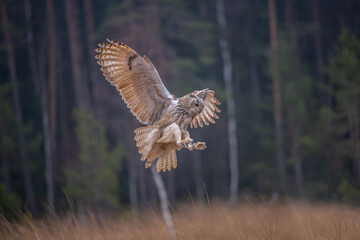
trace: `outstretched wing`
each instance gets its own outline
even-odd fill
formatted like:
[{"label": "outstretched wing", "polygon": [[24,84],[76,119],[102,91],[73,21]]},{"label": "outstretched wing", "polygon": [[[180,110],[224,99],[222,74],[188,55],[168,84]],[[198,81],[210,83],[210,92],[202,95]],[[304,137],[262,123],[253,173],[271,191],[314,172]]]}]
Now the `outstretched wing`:
[{"label": "outstretched wing", "polygon": [[198,126],[203,127],[204,123],[209,126],[209,122],[214,123],[215,123],[214,118],[217,119],[219,118],[216,112],[220,113],[221,112],[219,108],[216,106],[221,104],[219,100],[214,96],[215,92],[211,90],[205,89],[198,91],[197,90],[191,93],[195,95],[200,98],[204,101],[204,107],[202,111],[194,118],[190,124],[190,127],[193,128],[193,127],[197,128]]},{"label": "outstretched wing", "polygon": [[102,43],[98,44],[99,48],[95,49],[99,54],[94,58],[98,59],[97,63],[101,66],[101,70],[106,79],[114,86],[117,88],[128,107],[135,117],[143,124],[152,125],[161,118],[161,116],[165,113],[175,104],[175,100],[163,84],[157,71],[151,62],[146,56],[142,57],[135,52],[134,50],[115,40],[107,39],[108,43]]}]

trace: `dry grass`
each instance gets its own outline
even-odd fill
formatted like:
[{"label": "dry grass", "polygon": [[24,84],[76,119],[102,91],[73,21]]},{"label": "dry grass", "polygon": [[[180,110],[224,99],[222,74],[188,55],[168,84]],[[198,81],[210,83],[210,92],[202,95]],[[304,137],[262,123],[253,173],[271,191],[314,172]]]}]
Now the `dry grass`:
[{"label": "dry grass", "polygon": [[[228,207],[224,204],[218,203],[210,207],[182,206],[176,209],[173,215],[177,239],[242,239],[247,240],[256,239],[271,240],[276,239],[291,240],[295,239],[308,240],[323,240],[347,239],[360,240],[360,209],[339,205],[312,205],[304,203],[293,203],[275,207],[264,204],[256,204],[246,203],[233,207]],[[90,215],[85,219],[78,219],[72,215],[54,219],[30,220],[15,224],[2,220],[0,224],[0,239],[22,239],[49,240],[56,239],[63,240],[82,239],[106,240],[117,239],[125,240],[138,239],[170,239],[166,228],[159,213],[153,213],[144,214],[139,218],[120,216],[119,218]]]}]

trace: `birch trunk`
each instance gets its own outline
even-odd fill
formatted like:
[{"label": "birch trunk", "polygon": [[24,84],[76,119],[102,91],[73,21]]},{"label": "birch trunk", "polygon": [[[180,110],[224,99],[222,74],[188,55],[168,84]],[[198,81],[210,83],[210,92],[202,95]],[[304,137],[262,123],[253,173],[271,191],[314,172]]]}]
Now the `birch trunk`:
[{"label": "birch trunk", "polygon": [[[205,201],[204,191],[202,175],[202,167],[200,151],[192,151],[192,156],[194,171],[194,175],[196,191],[196,200],[197,204],[203,204]],[[197,137],[194,139],[202,139]]]},{"label": "birch trunk", "polygon": [[271,75],[272,79],[273,89],[274,113],[275,132],[276,152],[276,156],[277,168],[279,176],[279,186],[282,191],[285,191],[286,187],[286,173],[284,157],[283,135],[282,116],[281,88],[281,82],[279,68],[278,50],[277,33],[276,11],[275,0],[268,0],[269,23],[270,37],[270,59],[269,57]]},{"label": "birch trunk", "polygon": [[170,212],[168,203],[168,199],[167,194],[164,183],[159,173],[157,173],[155,163],[151,168],[152,175],[157,189],[161,206],[161,208],[164,220],[167,226],[169,232],[172,239],[176,239],[176,235],[174,230],[174,226]]},{"label": "birch trunk", "polygon": [[220,49],[223,62],[223,76],[224,80],[225,90],[227,94],[227,101],[228,127],[229,156],[230,174],[230,203],[236,202],[238,197],[239,171],[238,166],[237,134],[237,128],[235,108],[235,104],[233,92],[232,75],[232,64],[231,60],[230,51],[226,37],[227,30],[227,26],[225,17],[224,0],[217,0],[216,5],[217,15],[217,19],[220,31]]},{"label": "birch trunk", "polygon": [[168,204],[169,204],[173,207],[175,207],[176,192],[175,177],[175,172],[171,172],[170,174],[165,177],[166,186],[166,190],[168,194]]},{"label": "birch trunk", "polygon": [[[140,162],[139,166],[137,168],[138,172],[138,176],[139,184],[138,182],[139,188],[138,186],[139,192],[139,205],[141,209],[145,209],[147,206],[147,185],[145,173],[146,169],[145,170],[143,162]],[[138,159],[132,159],[135,160],[139,163]]]},{"label": "birch trunk", "polygon": [[137,215],[139,211],[139,207],[137,191],[136,172],[136,162],[134,161],[139,159],[134,159],[134,145],[132,139],[127,143],[131,146],[127,149],[129,149],[129,153],[127,159],[128,159],[129,179],[129,189],[130,201],[132,212],[136,215]]},{"label": "birch trunk", "polygon": [[1,13],[6,49],[8,56],[8,61],[10,73],[10,76],[12,87],[13,102],[15,111],[15,119],[18,132],[19,143],[20,157],[22,168],[23,173],[26,196],[29,206],[31,212],[36,213],[37,209],[32,183],[30,172],[28,165],[28,158],[27,147],[24,134],[24,128],[22,112],[21,107],[21,101],[18,86],[17,70],[16,69],[15,59],[8,19],[5,2],[3,0],[0,4],[1,4]]},{"label": "birch trunk", "polygon": [[40,58],[37,65],[38,65],[39,69],[40,94],[42,110],[42,122],[44,134],[44,141],[45,163],[45,177],[47,189],[47,199],[48,209],[51,215],[55,213],[54,202],[54,191],[53,168],[53,160],[51,128],[50,125],[50,121],[49,104],[48,106],[49,99],[47,90],[46,79],[46,71],[45,56],[44,52],[40,54]]},{"label": "birch trunk", "polygon": [[[47,203],[50,213],[53,214],[54,212],[54,193],[52,167],[53,162],[52,147],[52,137],[50,132],[49,115],[49,109],[48,102],[49,100],[46,87],[46,81],[44,76],[41,79],[39,71],[42,71],[42,74],[45,74],[46,70],[44,66],[41,69],[35,54],[35,45],[33,39],[33,35],[31,13],[31,0],[25,0],[24,3],[25,7],[26,23],[26,29],[27,41],[30,64],[31,76],[35,85],[35,89],[37,89],[37,92],[40,97],[40,102],[42,113],[42,121],[44,136],[44,145],[45,167],[45,177],[47,189]],[[52,78],[55,78],[55,75],[53,76],[52,72],[55,73],[55,66],[52,66],[52,70],[51,67],[49,71],[50,75],[49,78],[51,83]],[[52,65],[52,61],[53,60],[49,59],[49,65]],[[49,46],[49,51],[51,51],[51,46]]]}]

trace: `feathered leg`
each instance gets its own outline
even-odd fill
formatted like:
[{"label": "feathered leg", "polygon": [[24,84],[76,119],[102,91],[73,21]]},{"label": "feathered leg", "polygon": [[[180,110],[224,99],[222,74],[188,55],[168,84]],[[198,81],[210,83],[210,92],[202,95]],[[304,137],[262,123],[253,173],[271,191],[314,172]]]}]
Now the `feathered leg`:
[{"label": "feathered leg", "polygon": [[183,137],[185,142],[185,146],[188,150],[192,151],[194,149],[200,150],[204,150],[206,147],[206,143],[204,142],[199,142],[193,143],[194,140],[191,137],[190,139],[190,135],[188,131],[185,131],[184,135],[183,133]]},{"label": "feathered leg", "polygon": [[186,146],[188,142],[184,140],[182,140],[182,136],[180,128],[176,123],[174,123],[170,125],[163,130],[161,138],[156,141],[156,143],[172,143],[172,142],[176,143],[178,149],[180,149]]}]

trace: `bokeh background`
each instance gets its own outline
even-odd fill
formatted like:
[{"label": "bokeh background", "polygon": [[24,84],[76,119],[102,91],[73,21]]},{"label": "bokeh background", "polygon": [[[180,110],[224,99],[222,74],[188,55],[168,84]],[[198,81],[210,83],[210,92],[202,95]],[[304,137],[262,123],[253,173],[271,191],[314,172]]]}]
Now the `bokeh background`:
[{"label": "bokeh background", "polygon": [[158,195],[150,169],[145,169],[135,146],[133,129],[141,126],[129,111],[116,90],[104,79],[94,57],[97,44],[111,38],[119,40],[152,60],[168,90],[179,97],[196,89],[211,88],[222,103],[220,119],[213,125],[190,131],[192,138],[208,143],[205,151],[178,151],[178,169],[161,174],[172,208],[191,197],[197,203],[206,202],[206,198],[236,201],[248,195],[274,202],[284,196],[300,199],[357,203],[360,199],[360,77],[360,2],[353,0],[260,0],[210,0],[121,0],[1,0],[0,63],[0,208],[8,217],[18,210],[27,210],[35,215],[50,211],[82,210],[89,208],[137,212],[158,206]]}]

